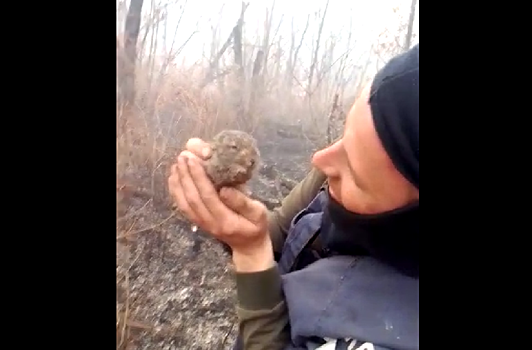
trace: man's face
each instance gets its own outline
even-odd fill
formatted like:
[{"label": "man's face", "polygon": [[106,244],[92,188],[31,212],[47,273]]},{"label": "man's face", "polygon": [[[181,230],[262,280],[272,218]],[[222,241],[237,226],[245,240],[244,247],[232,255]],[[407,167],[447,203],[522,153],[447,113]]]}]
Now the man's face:
[{"label": "man's face", "polygon": [[369,103],[370,83],[364,90],[351,109],[346,119],[343,137],[332,145],[314,154],[312,161],[313,165],[324,173],[328,178],[330,195],[348,210],[361,214],[376,214],[402,207],[419,199],[419,190],[401,175],[394,165],[384,149],[376,132]]}]

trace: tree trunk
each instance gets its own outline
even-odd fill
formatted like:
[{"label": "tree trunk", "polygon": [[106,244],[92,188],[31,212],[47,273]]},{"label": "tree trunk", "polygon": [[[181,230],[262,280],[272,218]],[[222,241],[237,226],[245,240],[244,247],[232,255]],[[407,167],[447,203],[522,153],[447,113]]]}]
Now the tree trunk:
[{"label": "tree trunk", "polygon": [[415,16],[415,12],[417,1],[418,0],[412,0],[411,5],[409,19],[406,36],[405,38],[404,51],[406,51],[410,48],[411,44],[413,28],[413,24]]},{"label": "tree trunk", "polygon": [[128,12],[125,25],[123,56],[121,54],[119,78],[119,92],[121,103],[132,106],[135,100],[135,72],[137,53],[137,43],[140,29],[141,17],[141,13],[143,4],[143,0],[131,0],[130,6]]}]

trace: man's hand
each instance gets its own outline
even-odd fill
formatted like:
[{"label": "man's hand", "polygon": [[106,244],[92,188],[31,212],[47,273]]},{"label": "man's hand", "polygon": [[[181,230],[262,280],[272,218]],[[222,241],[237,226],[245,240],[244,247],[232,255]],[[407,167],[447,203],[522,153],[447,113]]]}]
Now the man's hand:
[{"label": "man's hand", "polygon": [[273,263],[273,255],[268,230],[266,207],[258,201],[252,200],[236,189],[230,188],[222,188],[218,194],[207,176],[201,163],[203,161],[195,154],[199,153],[206,159],[201,150],[207,145],[198,139],[190,139],[186,146],[195,152],[184,151],[179,155],[177,163],[172,166],[170,176],[168,180],[169,190],[177,206],[185,216],[205,231],[232,247],[235,264],[239,261],[256,262],[256,270],[260,270],[258,266],[265,265],[263,269],[271,267]]}]

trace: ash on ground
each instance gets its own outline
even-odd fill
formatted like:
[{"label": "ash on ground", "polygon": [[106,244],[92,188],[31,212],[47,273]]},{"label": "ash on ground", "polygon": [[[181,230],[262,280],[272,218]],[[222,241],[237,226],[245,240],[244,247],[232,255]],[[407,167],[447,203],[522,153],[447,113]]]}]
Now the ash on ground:
[{"label": "ash on ground", "polygon": [[[154,194],[152,174],[139,172],[131,175],[135,184],[128,194],[117,199],[117,212],[121,211],[117,223],[117,258],[117,349],[139,350],[216,349],[232,349],[237,330],[235,308],[236,294],[230,258],[221,245],[200,232],[192,232],[190,224],[175,216],[170,209],[169,203],[165,202],[165,193]],[[297,135],[298,129],[288,135],[274,131],[268,134],[275,137],[263,138],[257,137],[263,160],[262,166],[250,184],[253,196],[262,200],[271,208],[277,206],[293,185],[304,177],[310,166],[310,157],[316,147],[312,142]],[[156,180],[158,192],[164,191],[166,178],[163,173]]]}]

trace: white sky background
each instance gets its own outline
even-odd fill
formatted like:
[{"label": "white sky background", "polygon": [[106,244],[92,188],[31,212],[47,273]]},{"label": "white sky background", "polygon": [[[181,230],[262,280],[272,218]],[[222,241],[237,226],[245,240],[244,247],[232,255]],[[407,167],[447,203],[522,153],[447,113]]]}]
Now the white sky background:
[{"label": "white sky background", "polygon": [[[208,64],[212,38],[212,27],[219,27],[218,49],[223,45],[239,17],[241,9],[241,0],[144,0],[139,44],[144,36],[143,26],[153,14],[154,9],[166,9],[166,20],[159,28],[157,36],[157,55],[162,61],[167,58],[173,41],[175,50],[183,45],[192,33],[196,32],[178,56],[171,60],[178,66],[190,66],[201,62],[204,66]],[[356,83],[353,74],[362,79],[368,79],[384,62],[371,52],[372,44],[376,43],[378,35],[387,29],[395,32],[401,20],[406,24],[410,12],[411,0],[330,0],[320,45],[324,46],[327,39],[333,34],[337,43],[334,54],[334,62],[346,53],[350,24],[352,32],[352,42],[346,64],[347,69],[342,75],[344,81],[349,81],[354,89]],[[276,29],[280,25],[278,34],[282,39],[282,48],[288,50],[290,46],[291,26],[292,18],[296,31],[296,42],[299,40],[309,14],[311,21],[298,57],[301,81],[305,80],[305,72],[310,66],[312,49],[322,17],[315,17],[316,13],[324,10],[326,0],[275,0],[270,41]],[[260,43],[263,35],[266,8],[270,8],[274,0],[246,0],[250,3],[246,11],[243,38],[244,44],[248,46]],[[130,0],[117,0],[117,35],[122,39],[126,12]],[[419,32],[419,0],[418,0],[413,31],[418,36],[413,42],[418,42]],[[232,62],[232,50],[228,50],[231,54],[226,53],[221,62]],[[244,48],[248,60],[256,55],[254,51]],[[336,62],[331,69],[331,73],[339,68]],[[366,71],[366,75],[358,76],[360,71]],[[399,8],[399,13],[394,13],[394,7]],[[400,39],[402,44],[404,35]]]},{"label": "white sky background", "polygon": [[[166,3],[168,11],[166,25],[166,41],[161,33],[157,36],[160,53],[164,53],[163,45],[164,41],[170,48],[183,6],[185,10],[175,36],[175,48],[180,47],[193,31],[198,31],[188,43],[182,53],[188,64],[196,61],[202,57],[203,48],[209,49],[212,34],[211,25],[220,25],[221,45],[226,39],[240,14],[241,0],[144,0],[143,12],[149,16],[153,4],[160,6]],[[353,28],[353,37],[357,42],[357,48],[362,51],[368,50],[378,34],[388,27],[393,27],[397,20],[397,15],[393,13],[392,8],[399,7],[407,20],[410,7],[411,0],[330,0],[328,12],[324,27],[324,37],[332,33],[341,39],[347,40],[348,29],[351,21]],[[277,26],[283,16],[279,33],[286,41],[285,46],[289,46],[290,29],[292,17],[297,29],[303,31],[308,13],[313,14],[325,6],[325,0],[276,0],[273,17],[272,32]],[[261,35],[265,16],[265,9],[271,7],[272,0],[249,0],[250,4],[245,15],[245,39],[252,41],[255,33]],[[310,48],[311,41],[319,26],[319,19],[313,19],[310,24],[302,50]],[[414,25],[414,32],[419,33],[419,4]],[[123,31],[123,21],[118,18],[117,23],[117,30],[120,36]],[[178,60],[182,62],[183,56]]]}]

